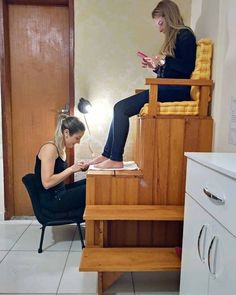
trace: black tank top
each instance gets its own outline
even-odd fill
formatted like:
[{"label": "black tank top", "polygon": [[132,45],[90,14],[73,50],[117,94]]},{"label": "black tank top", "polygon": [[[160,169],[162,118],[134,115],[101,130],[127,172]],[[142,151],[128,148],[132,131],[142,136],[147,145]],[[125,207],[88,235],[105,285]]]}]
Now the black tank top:
[{"label": "black tank top", "polygon": [[[60,191],[65,190],[65,184],[63,181],[58,184],[55,186],[46,190],[43,186],[42,184],[41,175],[41,161],[37,154],[36,159],[34,172],[37,179],[37,185],[40,192],[48,192],[52,195],[58,194],[57,193]],[[67,164],[65,160],[64,162],[58,155],[58,157],[55,162],[54,170],[54,174],[56,174],[60,173],[66,169],[67,168]]]}]

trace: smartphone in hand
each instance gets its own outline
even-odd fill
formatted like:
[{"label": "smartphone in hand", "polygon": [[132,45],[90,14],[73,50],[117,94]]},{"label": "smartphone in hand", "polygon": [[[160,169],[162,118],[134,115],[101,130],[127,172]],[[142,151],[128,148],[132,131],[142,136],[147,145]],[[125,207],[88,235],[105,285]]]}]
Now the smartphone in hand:
[{"label": "smartphone in hand", "polygon": [[137,56],[138,56],[143,59],[143,58],[148,57],[146,54],[140,51],[137,52]]}]

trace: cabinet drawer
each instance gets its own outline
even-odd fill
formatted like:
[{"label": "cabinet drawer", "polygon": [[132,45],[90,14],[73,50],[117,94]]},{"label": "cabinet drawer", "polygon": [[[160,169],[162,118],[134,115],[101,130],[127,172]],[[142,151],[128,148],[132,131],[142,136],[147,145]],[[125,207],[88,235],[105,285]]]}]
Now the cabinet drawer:
[{"label": "cabinet drawer", "polygon": [[[188,158],[187,168],[186,191],[191,196],[205,209],[217,220],[225,227],[234,235],[236,236],[236,210],[235,212],[236,204],[236,183],[235,179],[233,179],[194,161]],[[216,198],[223,200],[222,202]]]}]

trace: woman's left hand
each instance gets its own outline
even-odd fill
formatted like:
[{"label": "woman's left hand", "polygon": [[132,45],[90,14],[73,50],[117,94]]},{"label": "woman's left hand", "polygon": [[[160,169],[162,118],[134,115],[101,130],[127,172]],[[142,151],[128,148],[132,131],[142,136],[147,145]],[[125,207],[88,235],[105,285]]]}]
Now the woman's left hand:
[{"label": "woman's left hand", "polygon": [[80,161],[79,160],[78,165],[80,165],[81,169],[82,172],[83,170],[83,172],[88,170],[89,166],[89,163],[84,161]]},{"label": "woman's left hand", "polygon": [[149,57],[144,57],[142,61],[142,67],[145,68],[155,69],[156,68],[155,61],[153,58]]},{"label": "woman's left hand", "polygon": [[148,68],[155,69],[159,66],[163,66],[165,62],[165,55],[163,55],[159,54],[161,55],[156,55],[154,58],[148,57],[143,58],[142,65],[143,68]]},{"label": "woman's left hand", "polygon": [[158,54],[160,55],[156,55],[154,58],[156,66],[156,67],[158,66],[162,66],[166,63],[165,62],[166,55],[162,54]]}]

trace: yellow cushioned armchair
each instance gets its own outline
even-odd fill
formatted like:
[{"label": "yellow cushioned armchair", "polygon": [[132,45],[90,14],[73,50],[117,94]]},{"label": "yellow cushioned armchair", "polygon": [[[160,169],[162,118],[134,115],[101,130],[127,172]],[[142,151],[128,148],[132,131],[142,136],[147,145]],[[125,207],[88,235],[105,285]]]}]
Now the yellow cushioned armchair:
[{"label": "yellow cushioned armchair", "polygon": [[[146,78],[146,85],[150,85],[149,98],[149,103],[145,104],[140,113],[141,116],[171,115],[193,115],[206,116],[208,113],[208,105],[211,99],[211,91],[213,83],[211,79],[211,75],[212,53],[213,46],[212,41],[206,38],[204,39],[200,39],[197,43],[197,48],[195,68],[191,76],[191,79],[186,79]],[[191,101],[172,102],[168,102],[162,103],[157,101],[156,98],[158,95],[158,85],[187,85],[191,86]]]}]

